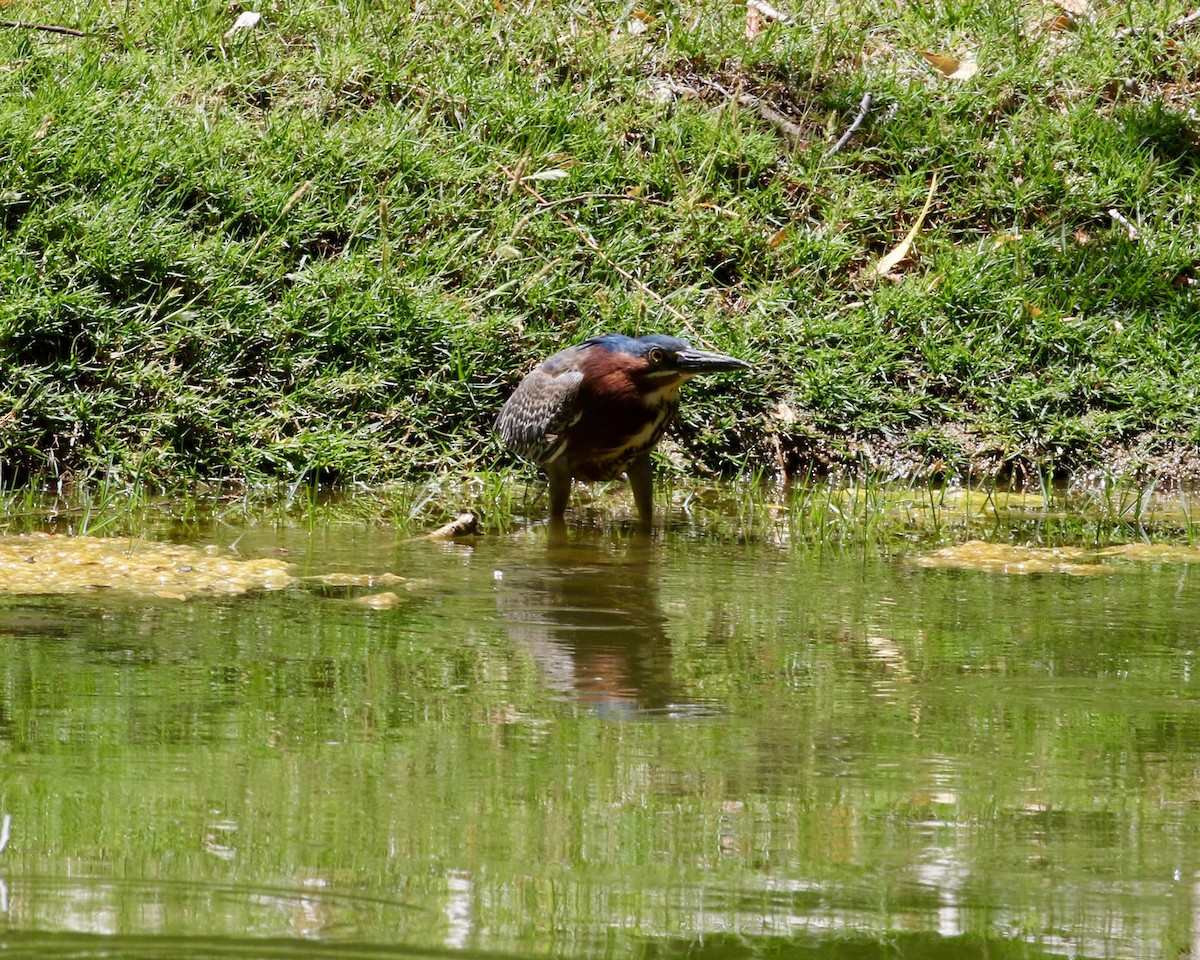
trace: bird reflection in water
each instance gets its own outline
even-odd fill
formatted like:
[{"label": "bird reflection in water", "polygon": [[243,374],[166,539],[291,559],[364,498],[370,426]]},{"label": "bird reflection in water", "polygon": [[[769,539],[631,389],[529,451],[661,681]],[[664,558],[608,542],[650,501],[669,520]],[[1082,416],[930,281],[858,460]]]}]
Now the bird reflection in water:
[{"label": "bird reflection in water", "polygon": [[541,666],[549,686],[565,695],[618,714],[644,710],[688,709],[673,700],[672,664],[666,617],[658,601],[657,545],[643,533],[626,542],[572,541],[553,533],[543,556],[506,572],[497,596],[497,605],[512,638]]}]

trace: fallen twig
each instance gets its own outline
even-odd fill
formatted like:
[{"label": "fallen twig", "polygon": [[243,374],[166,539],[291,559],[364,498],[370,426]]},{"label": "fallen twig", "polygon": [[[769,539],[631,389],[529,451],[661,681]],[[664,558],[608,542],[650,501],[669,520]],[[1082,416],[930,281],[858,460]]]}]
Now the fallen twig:
[{"label": "fallen twig", "polygon": [[475,514],[470,512],[465,512],[460,514],[452,521],[427,534],[426,538],[432,540],[453,540],[470,539],[479,536],[478,520]]},{"label": "fallen twig", "polygon": [[[1167,33],[1175,33],[1200,20],[1200,9],[1172,21],[1167,28]],[[1143,28],[1136,27],[1119,28],[1115,33],[1116,38],[1128,38],[1140,35],[1145,32]]]},{"label": "fallen twig", "polygon": [[1139,236],[1139,232],[1136,226],[1116,208],[1109,208],[1107,212],[1114,221],[1125,228],[1130,240],[1137,240]]},{"label": "fallen twig", "polygon": [[47,24],[39,24],[8,20],[0,20],[0,27],[32,30],[80,37],[97,36],[100,34],[91,33],[73,28]]},{"label": "fallen twig", "polygon": [[841,149],[849,140],[861,125],[870,109],[873,98],[871,92],[866,92],[861,100],[858,113],[849,126],[835,144],[827,150],[825,156],[829,157]]},{"label": "fallen twig", "polygon": [[1189,25],[1194,22],[1200,19],[1200,10],[1197,10],[1172,22],[1169,29],[1177,30]]},{"label": "fallen twig", "polygon": [[[656,198],[646,197],[634,194],[595,192],[580,194],[551,201],[540,204],[535,213],[544,212],[558,206],[590,200],[607,200],[632,202],[663,207],[672,207],[671,203]],[[732,219],[738,219],[739,215],[734,211],[709,203],[700,202],[693,204],[695,208],[709,210]],[[529,215],[518,224],[523,227]]]},{"label": "fallen twig", "polygon": [[807,142],[801,127],[792,121],[783,114],[759,99],[749,94],[739,94],[738,103],[744,107],[755,110],[762,118],[776,127],[786,136],[795,142],[797,146],[805,146]]},{"label": "fallen twig", "polygon": [[580,194],[542,203],[538,209],[544,211],[558,206],[591,200],[605,200],[634,202],[662,206],[669,206],[668,202],[653,198],[644,197],[634,194],[596,192]]},{"label": "fallen twig", "polygon": [[[739,93],[736,97],[736,102],[741,106],[755,111],[765,120],[775,126],[798,146],[802,147],[807,145],[803,130],[799,125],[759,98],[747,93]],[[706,78],[698,79],[730,100],[735,100],[734,94],[716,81]]]},{"label": "fallen twig", "polygon": [[786,25],[791,26],[795,25],[795,20],[790,16],[781,12],[764,0],[746,0],[746,6],[752,8],[765,17],[778,21]]}]

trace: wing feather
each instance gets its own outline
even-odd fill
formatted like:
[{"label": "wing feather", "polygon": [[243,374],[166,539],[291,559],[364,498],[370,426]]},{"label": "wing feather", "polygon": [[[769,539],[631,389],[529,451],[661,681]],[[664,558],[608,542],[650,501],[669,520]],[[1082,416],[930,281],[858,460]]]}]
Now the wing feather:
[{"label": "wing feather", "polygon": [[498,416],[495,426],[506,445],[521,456],[541,464],[550,462],[562,453],[566,442],[564,431],[580,418],[578,400],[583,374],[574,366],[550,363],[555,357],[542,364],[523,379]]}]

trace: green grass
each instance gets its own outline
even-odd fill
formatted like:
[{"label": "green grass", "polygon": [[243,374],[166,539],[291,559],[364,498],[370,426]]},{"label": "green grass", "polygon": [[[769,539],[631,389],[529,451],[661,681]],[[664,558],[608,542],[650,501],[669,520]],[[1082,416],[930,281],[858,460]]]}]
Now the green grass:
[{"label": "green grass", "polygon": [[[819,550],[864,550],[901,556],[971,539],[1018,546],[1101,548],[1141,542],[1193,546],[1200,542],[1200,528],[1189,492],[1153,482],[1110,478],[1102,483],[1074,486],[1052,485],[1044,474],[1030,492],[1017,492],[993,481],[977,486],[951,485],[934,476],[897,482],[856,469],[831,477],[805,477],[784,484],[766,477],[735,482],[665,484],[659,498],[664,513],[657,536],[663,540],[777,544]],[[462,512],[474,513],[480,533],[489,538],[547,538],[545,484],[516,481],[509,471],[489,471],[340,491],[312,483],[288,486],[216,485],[166,493],[108,477],[67,492],[46,491],[35,485],[0,492],[0,536],[43,531],[65,534],[235,544],[249,528],[265,526],[314,532],[389,527],[400,541],[421,539]],[[572,515],[572,528],[615,543],[639,534],[625,485],[614,482],[585,487]]]},{"label": "green grass", "polygon": [[[487,473],[508,466],[489,427],[503,399],[529,365],[555,348],[604,330],[678,333],[753,361],[755,373],[692,384],[672,454],[673,474],[799,474],[861,465],[886,472],[1035,478],[1043,473],[1197,477],[1200,318],[1195,289],[1200,145],[1188,109],[1199,78],[1200,24],[1174,29],[1182,2],[1094,0],[1094,15],[1067,32],[1032,29],[1058,8],[1006,0],[927,4],[796,2],[797,26],[773,24],[748,41],[744,7],[728,3],[300,3],[265,8],[263,27],[223,40],[238,11],[225,2],[38,3],[36,20],[92,31],[89,37],[0,29],[0,467],[5,485],[95,477],[136,486],[278,481],[287,488]],[[872,267],[912,226],[935,171],[941,181],[911,259],[885,280]],[[918,55],[974,53],[981,69],[966,82],[938,78]],[[793,145],[743,97],[764,100],[799,126],[807,143]],[[826,157],[868,91],[875,107],[845,149]],[[1108,209],[1137,225],[1136,240]]]}]

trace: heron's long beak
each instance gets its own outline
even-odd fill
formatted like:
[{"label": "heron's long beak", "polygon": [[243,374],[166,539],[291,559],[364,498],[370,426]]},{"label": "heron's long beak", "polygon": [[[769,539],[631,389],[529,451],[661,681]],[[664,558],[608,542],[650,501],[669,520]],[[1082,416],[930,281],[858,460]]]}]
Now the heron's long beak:
[{"label": "heron's long beak", "polygon": [[751,369],[750,364],[728,355],[691,349],[678,352],[676,356],[676,362],[679,369],[688,373],[700,373]]}]

